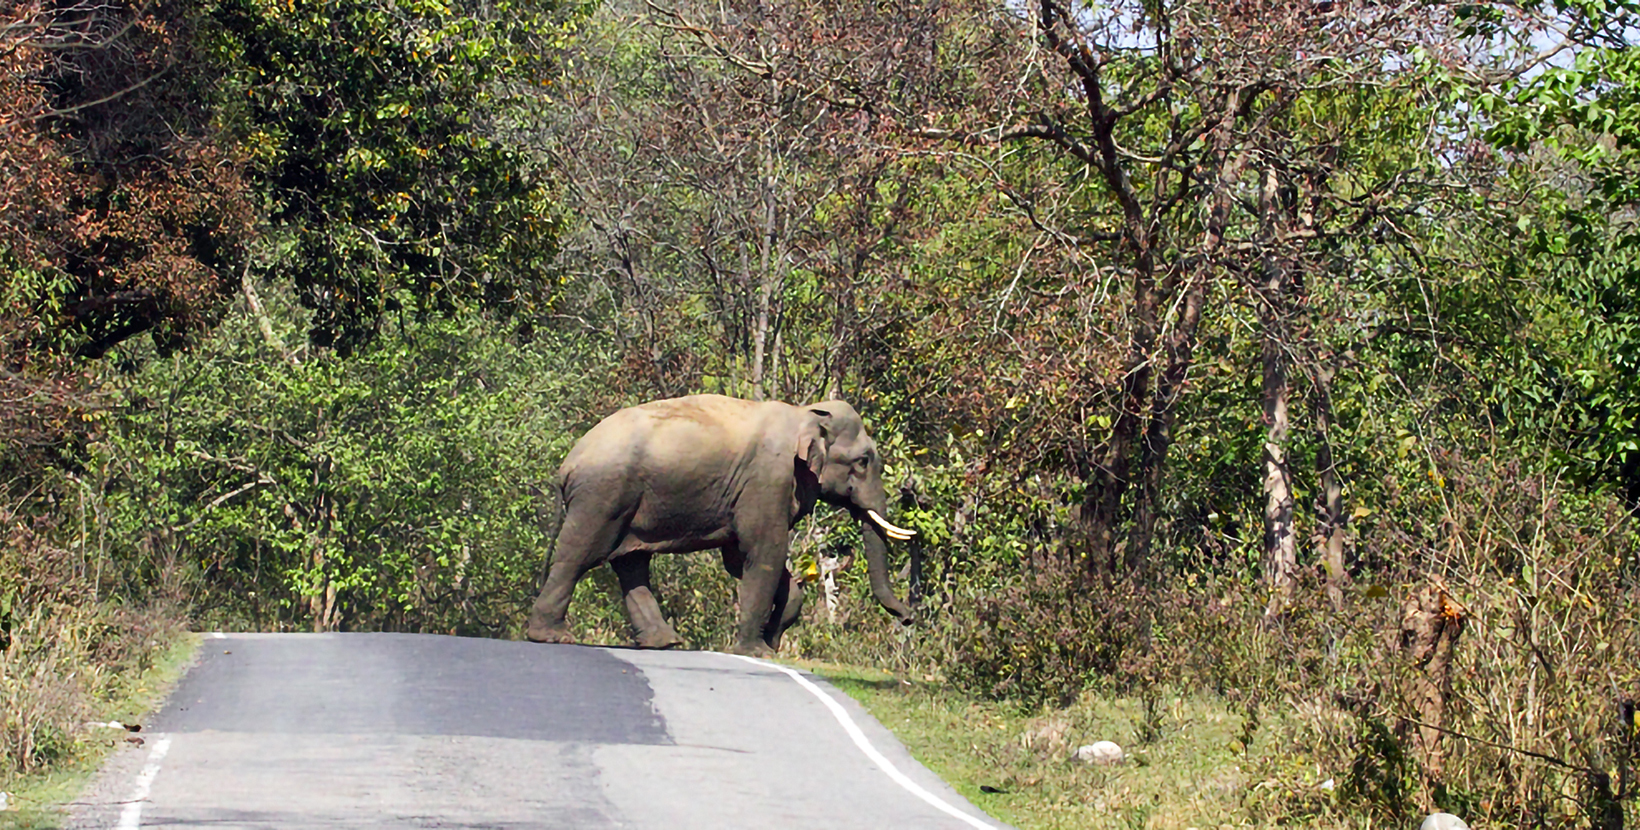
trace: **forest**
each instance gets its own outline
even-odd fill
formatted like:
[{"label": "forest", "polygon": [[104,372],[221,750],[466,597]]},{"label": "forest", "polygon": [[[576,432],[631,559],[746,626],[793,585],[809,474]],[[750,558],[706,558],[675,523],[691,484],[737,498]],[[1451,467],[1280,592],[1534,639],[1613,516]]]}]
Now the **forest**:
[{"label": "forest", "polygon": [[[1640,802],[1640,221],[1640,13],[1638,0],[721,0],[0,0],[0,782],[69,764],[85,750],[82,727],[187,630],[389,631],[520,638],[561,518],[553,472],[578,436],[622,406],[698,392],[801,403],[841,396],[861,411],[885,458],[892,520],[919,535],[892,550],[895,588],[918,612],[907,629],[875,607],[847,515],[822,509],[795,529],[790,568],[809,584],[809,606],[781,656],[876,668],[966,702],[1049,722],[1105,697],[1137,701],[1153,743],[1172,700],[1208,700],[1242,724],[1224,826],[1405,827],[1435,808],[1460,813],[1475,827],[1623,827]],[[731,634],[735,586],[712,554],[656,558],[660,603],[692,648],[720,648]],[[629,642],[614,578],[604,569],[580,584],[571,622],[584,643]],[[1143,810],[1106,826],[1069,807],[1058,826],[1175,827]]]}]

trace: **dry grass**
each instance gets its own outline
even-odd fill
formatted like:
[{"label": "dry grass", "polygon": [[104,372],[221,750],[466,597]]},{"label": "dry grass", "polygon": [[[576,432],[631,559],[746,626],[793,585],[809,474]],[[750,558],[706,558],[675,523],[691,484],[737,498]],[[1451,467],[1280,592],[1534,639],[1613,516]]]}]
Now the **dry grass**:
[{"label": "dry grass", "polygon": [[79,606],[55,605],[32,609],[9,630],[7,647],[0,654],[0,711],[5,712],[0,727],[0,771],[10,776],[32,773],[75,756],[85,721],[107,720],[106,713],[138,694],[151,670],[184,633],[177,615],[160,610],[136,611],[100,605]]},{"label": "dry grass", "polygon": [[35,499],[21,499],[0,512],[0,602],[0,790],[8,793],[9,810],[0,815],[0,826],[50,826],[58,819],[50,804],[67,799],[115,739],[85,724],[134,717],[158,702],[168,676],[178,675],[192,640],[185,636],[184,615],[176,605],[150,597],[146,603],[110,600],[98,577],[117,571],[112,562],[99,562],[81,537],[78,544],[56,523],[64,512],[36,490]]},{"label": "dry grass", "polygon": [[152,611],[141,614],[108,609],[60,608],[56,618],[21,634],[14,630],[12,643],[0,659],[0,694],[6,715],[3,737],[8,754],[6,772],[0,776],[0,791],[8,792],[9,811],[0,814],[0,828],[52,828],[61,823],[61,805],[74,797],[110,750],[120,745],[127,732],[87,727],[88,722],[138,723],[161,702],[192,657],[199,639],[185,633],[172,615]]}]

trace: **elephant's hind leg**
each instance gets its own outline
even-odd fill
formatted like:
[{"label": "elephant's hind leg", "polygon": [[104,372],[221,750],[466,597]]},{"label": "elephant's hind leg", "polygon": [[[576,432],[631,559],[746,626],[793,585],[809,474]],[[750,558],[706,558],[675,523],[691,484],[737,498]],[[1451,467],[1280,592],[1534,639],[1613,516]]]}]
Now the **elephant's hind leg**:
[{"label": "elephant's hind leg", "polygon": [[609,518],[600,512],[586,509],[576,510],[572,504],[560,530],[554,555],[546,580],[532,607],[526,632],[527,639],[537,642],[558,643],[575,643],[566,621],[568,607],[576,584],[592,568],[606,561],[626,529],[630,517]]},{"label": "elephant's hind leg", "polygon": [[643,648],[664,649],[685,645],[683,641],[662,614],[650,584],[650,567],[652,554],[645,552],[633,552],[613,558],[610,563],[619,580],[630,620],[637,632],[636,644]]}]

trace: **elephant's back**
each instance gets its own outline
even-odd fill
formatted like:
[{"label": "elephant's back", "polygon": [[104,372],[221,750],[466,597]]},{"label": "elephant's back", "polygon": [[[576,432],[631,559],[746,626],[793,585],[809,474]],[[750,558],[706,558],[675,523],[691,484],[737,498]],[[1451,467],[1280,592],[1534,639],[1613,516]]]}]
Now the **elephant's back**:
[{"label": "elephant's back", "polygon": [[617,475],[630,478],[649,470],[664,470],[731,464],[756,444],[771,419],[779,419],[790,405],[768,402],[749,401],[718,395],[695,395],[649,402],[617,411],[606,417],[579,439],[560,468],[560,481],[568,488],[578,479]]},{"label": "elephant's back", "polygon": [[781,404],[753,401],[712,394],[699,394],[649,402],[622,410],[611,417],[632,413],[651,420],[658,426],[678,426],[686,428],[693,425],[709,428],[720,428],[756,419],[761,411]]}]

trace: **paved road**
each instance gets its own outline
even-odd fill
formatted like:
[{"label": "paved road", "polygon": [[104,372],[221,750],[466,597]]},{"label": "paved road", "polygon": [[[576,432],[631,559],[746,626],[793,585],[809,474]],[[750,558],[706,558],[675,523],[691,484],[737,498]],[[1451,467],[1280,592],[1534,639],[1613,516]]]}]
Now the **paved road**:
[{"label": "paved road", "polygon": [[1000,827],[912,759],[893,737],[846,696],[813,678],[778,666],[714,653],[636,651],[419,635],[376,634],[248,635],[206,638],[200,659],[143,732],[146,745],[117,755],[80,802],[69,828],[623,828],[927,828]]}]

